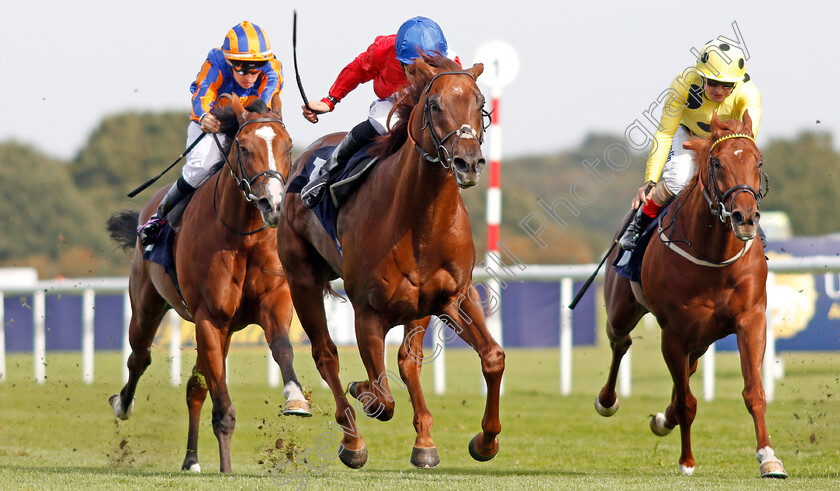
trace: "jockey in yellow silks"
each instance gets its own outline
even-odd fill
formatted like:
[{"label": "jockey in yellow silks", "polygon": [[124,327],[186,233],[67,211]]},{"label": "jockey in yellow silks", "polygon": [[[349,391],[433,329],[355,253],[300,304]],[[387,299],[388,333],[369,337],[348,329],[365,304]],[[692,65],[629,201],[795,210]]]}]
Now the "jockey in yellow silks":
[{"label": "jockey in yellow silks", "polygon": [[633,220],[620,240],[619,245],[624,249],[633,249],[640,235],[665,206],[683,189],[695,172],[694,152],[683,148],[683,144],[693,135],[708,138],[710,134],[710,122],[714,112],[721,120],[736,119],[741,120],[747,110],[753,122],[753,136],[757,135],[761,118],[761,99],[759,90],[746,72],[745,64],[746,56],[740,48],[716,39],[705,44],[695,67],[690,67],[674,79],[667,93],[658,130],[655,134],[646,165],[645,183],[638,191],[633,201],[633,208],[638,210]]}]

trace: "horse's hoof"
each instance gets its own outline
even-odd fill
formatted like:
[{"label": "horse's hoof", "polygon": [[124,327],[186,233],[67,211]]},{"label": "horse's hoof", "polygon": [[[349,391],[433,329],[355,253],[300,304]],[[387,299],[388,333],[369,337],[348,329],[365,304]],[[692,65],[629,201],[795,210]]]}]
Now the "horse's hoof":
[{"label": "horse's hoof", "polygon": [[438,467],[440,463],[440,459],[436,448],[434,447],[428,448],[414,447],[411,455],[410,462],[416,467],[429,469]]},{"label": "horse's hoof", "polygon": [[673,428],[669,428],[665,426],[666,421],[666,417],[663,413],[659,412],[652,416],[650,422],[650,427],[653,433],[660,437],[668,435],[672,432]]},{"label": "horse's hoof", "polygon": [[760,464],[760,476],[763,477],[773,478],[786,479],[788,476],[783,467],[781,461],[777,459],[767,460]]},{"label": "horse's hoof", "polygon": [[201,469],[199,463],[195,462],[197,463],[193,463],[188,466],[185,464],[183,465],[181,470],[190,472],[195,473],[200,473]]},{"label": "horse's hoof", "polygon": [[596,410],[601,416],[608,417],[613,416],[617,411],[619,407],[619,401],[617,398],[614,404],[610,407],[605,407],[601,405],[599,398],[596,394],[595,402],[595,406]]},{"label": "horse's hoof", "polygon": [[687,467],[681,464],[679,466],[680,473],[683,475],[687,475],[688,476],[692,475],[695,469],[694,465],[691,467]]},{"label": "horse's hoof", "polygon": [[470,456],[477,461],[481,462],[485,462],[490,460],[494,458],[498,452],[498,439],[499,438],[495,437],[496,449],[491,455],[487,456],[481,455],[478,451],[476,445],[476,440],[479,435],[475,435],[471,440],[468,445]]},{"label": "horse's hoof", "polygon": [[303,400],[287,400],[283,408],[282,413],[285,415],[292,415],[304,417],[311,417],[312,415],[310,406],[307,401]]},{"label": "horse's hoof", "polygon": [[109,399],[109,403],[113,409],[115,416],[122,420],[126,420],[129,419],[133,412],[135,400],[133,397],[131,403],[127,409],[122,408],[121,397],[117,394],[113,394]]},{"label": "horse's hoof", "polygon": [[348,387],[348,392],[353,398],[357,398],[357,388],[360,382],[352,382]]},{"label": "horse's hoof", "polygon": [[368,454],[365,446],[358,450],[347,449],[343,444],[340,444],[339,449],[339,458],[348,468],[357,469],[363,467],[367,460]]}]

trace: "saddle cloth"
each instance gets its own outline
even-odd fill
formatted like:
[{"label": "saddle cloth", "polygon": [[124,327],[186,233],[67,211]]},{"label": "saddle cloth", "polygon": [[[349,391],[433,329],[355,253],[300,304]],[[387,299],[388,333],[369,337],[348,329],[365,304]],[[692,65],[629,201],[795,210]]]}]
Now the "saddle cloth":
[{"label": "saddle cloth", "polygon": [[641,283],[641,271],[644,255],[651,238],[659,227],[661,217],[664,216],[669,204],[659,214],[646,229],[638,239],[636,247],[630,251],[619,249],[619,253],[613,264],[615,271],[621,276],[635,282]]},{"label": "saddle cloth", "polygon": [[[323,199],[313,210],[319,221],[336,244],[340,254],[341,250],[337,235],[337,220],[339,208],[364,180],[368,172],[377,161],[377,157],[373,157],[369,155],[370,144],[357,152],[339,173],[331,176],[327,195],[329,199]],[[320,168],[333,152],[335,147],[331,146],[325,146],[314,151],[307,160],[301,173],[290,182],[285,193],[299,193],[316,170]]]}]

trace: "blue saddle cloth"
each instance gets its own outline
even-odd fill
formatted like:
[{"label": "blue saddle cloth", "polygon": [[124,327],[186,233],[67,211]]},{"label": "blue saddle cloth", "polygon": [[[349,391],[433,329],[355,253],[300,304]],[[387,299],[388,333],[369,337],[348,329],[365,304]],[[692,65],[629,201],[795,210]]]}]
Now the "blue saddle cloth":
[{"label": "blue saddle cloth", "polygon": [[163,224],[159,238],[154,245],[145,249],[143,254],[143,258],[164,267],[165,271],[170,274],[174,274],[175,270],[175,266],[173,254],[173,249],[175,234],[168,221]]},{"label": "blue saddle cloth", "polygon": [[[331,177],[332,184],[329,186],[326,197],[312,210],[329,235],[335,242],[341,255],[342,251],[337,235],[337,222],[338,212],[341,205],[363,181],[368,171],[378,159],[370,155],[369,150],[372,146],[368,145],[357,152],[337,175]],[[301,173],[290,182],[285,193],[299,193],[309,180],[314,170],[330,157],[334,150],[335,146],[324,146],[314,151],[306,162]]]},{"label": "blue saddle cloth", "polygon": [[621,276],[635,282],[641,282],[641,273],[642,263],[646,249],[653,235],[658,229],[660,222],[660,218],[665,215],[668,206],[666,206],[647,228],[640,237],[635,248],[630,251],[619,249],[619,253],[613,264],[615,271]]}]

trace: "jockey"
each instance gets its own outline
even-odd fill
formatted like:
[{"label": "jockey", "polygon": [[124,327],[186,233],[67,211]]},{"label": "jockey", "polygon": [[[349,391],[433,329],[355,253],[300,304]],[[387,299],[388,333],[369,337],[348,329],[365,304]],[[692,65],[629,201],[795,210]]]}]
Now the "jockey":
[{"label": "jockey", "polygon": [[683,144],[693,135],[709,138],[710,134],[710,121],[715,111],[721,120],[735,119],[742,120],[747,109],[753,122],[752,134],[757,135],[761,117],[761,100],[759,91],[745,70],[745,56],[741,48],[714,39],[705,45],[696,66],[687,69],[672,81],[663,109],[660,123],[646,164],[645,183],[638,191],[633,201],[633,208],[639,210],[618,243],[625,250],[633,250],[639,237],[658,214],[683,188],[695,172],[694,153],[683,148]]},{"label": "jockey", "polygon": [[[190,89],[192,96],[192,109],[187,134],[187,145],[193,142],[203,133],[218,133],[220,126],[218,119],[210,113],[221,94],[238,95],[244,106],[257,99],[263,100],[270,109],[273,95],[281,93],[283,82],[281,63],[273,55],[268,37],[263,29],[248,21],[244,21],[229,30],[220,49],[216,47],[210,51]],[[189,152],[182,170],[182,175],[170,188],[149,221],[138,228],[137,234],[142,245],[149,245],[155,242],[169,213],[177,203],[190,194],[210,177],[212,166],[224,158],[212,138],[204,138]],[[224,135],[218,135],[219,143],[224,147],[226,139]]]},{"label": "jockey", "polygon": [[312,208],[321,201],[325,193],[329,176],[342,169],[356,152],[377,137],[389,133],[388,116],[396,100],[395,94],[408,84],[404,66],[413,64],[421,54],[440,54],[446,56],[460,64],[458,57],[448,51],[447,41],[440,27],[433,20],[418,16],[404,22],[395,35],[378,36],[365,52],[359,55],[341,71],[325,98],[303,106],[303,116],[312,123],[319,121],[316,115],[333,111],[336,104],[360,84],[372,80],[375,94],[380,98],[371,104],[368,119],[354,127],[339,144],[329,158],[301,191],[301,199],[305,206]]}]

